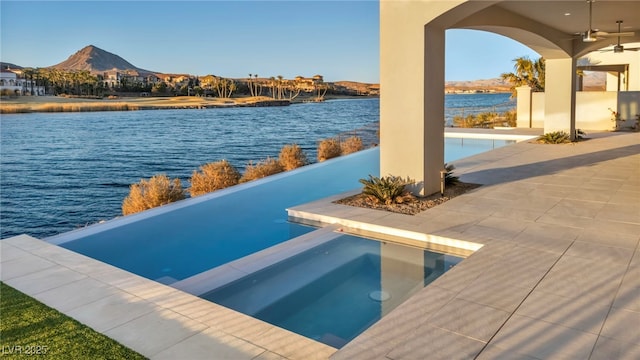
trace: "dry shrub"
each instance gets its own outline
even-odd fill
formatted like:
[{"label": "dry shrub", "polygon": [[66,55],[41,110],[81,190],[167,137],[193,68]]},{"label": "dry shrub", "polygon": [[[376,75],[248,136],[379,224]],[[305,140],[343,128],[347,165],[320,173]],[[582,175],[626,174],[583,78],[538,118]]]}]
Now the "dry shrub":
[{"label": "dry shrub", "polygon": [[332,138],[323,140],[319,143],[317,157],[320,162],[333,158],[337,157],[341,155],[341,148],[340,141],[335,138]]},{"label": "dry shrub", "polygon": [[240,178],[240,174],[237,169],[226,160],[221,160],[221,161],[205,164],[200,167],[200,172],[194,171],[191,178],[191,186],[189,189],[190,195],[193,197],[205,194],[217,190],[238,184]]},{"label": "dry shrub", "polygon": [[287,171],[295,169],[305,165],[309,162],[306,155],[303,151],[296,143],[292,145],[285,145],[281,150],[279,156],[279,161],[283,168]]},{"label": "dry shrub", "polygon": [[184,199],[185,195],[179,179],[170,179],[165,175],[156,175],[148,180],[142,179],[139,183],[130,185],[130,193],[124,200],[122,206],[123,215],[132,214],[180,200]]},{"label": "dry shrub", "polygon": [[284,169],[278,160],[273,158],[268,158],[256,164],[249,163],[245,170],[243,175],[240,180],[241,183],[251,181],[282,172],[284,171]]},{"label": "dry shrub", "polygon": [[364,147],[361,138],[356,136],[352,136],[341,142],[341,155],[345,155],[357,152],[363,150]]},{"label": "dry shrub", "polygon": [[10,105],[0,104],[0,114],[8,114],[23,113],[27,113],[31,112],[31,110],[28,106],[22,105]]},{"label": "dry shrub", "polygon": [[43,112],[79,112],[102,111],[117,111],[138,110],[140,109],[138,105],[125,103],[105,103],[93,102],[91,103],[76,103],[60,104],[48,103],[33,107],[32,111]]}]

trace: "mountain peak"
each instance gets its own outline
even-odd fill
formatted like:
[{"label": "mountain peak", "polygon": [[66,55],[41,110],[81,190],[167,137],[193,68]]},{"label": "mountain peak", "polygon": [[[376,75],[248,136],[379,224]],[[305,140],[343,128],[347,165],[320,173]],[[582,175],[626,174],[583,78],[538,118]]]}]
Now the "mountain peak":
[{"label": "mountain peak", "polygon": [[67,70],[87,70],[95,74],[114,69],[124,71],[129,70],[133,70],[144,73],[148,73],[148,71],[138,68],[119,56],[99,48],[93,45],[88,45],[83,48],[72,55],[66,60],[58,64],[51,66],[53,68]]}]

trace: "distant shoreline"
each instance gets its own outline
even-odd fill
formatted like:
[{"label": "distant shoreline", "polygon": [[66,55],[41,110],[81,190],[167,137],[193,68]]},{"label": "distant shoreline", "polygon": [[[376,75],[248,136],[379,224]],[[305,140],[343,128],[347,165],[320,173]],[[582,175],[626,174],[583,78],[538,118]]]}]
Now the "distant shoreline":
[{"label": "distant shoreline", "polygon": [[[0,102],[0,114],[40,113],[45,112],[79,112],[112,111],[156,110],[175,109],[197,109],[243,107],[288,106],[292,104],[301,103],[307,98],[296,99],[292,101],[286,100],[278,100],[263,96],[262,97],[218,98],[189,96],[169,97],[123,97],[108,99],[97,99],[57,96],[22,96],[13,98],[3,98]],[[377,96],[352,96],[332,95],[325,96],[325,100],[346,99],[356,99],[377,98]]]}]

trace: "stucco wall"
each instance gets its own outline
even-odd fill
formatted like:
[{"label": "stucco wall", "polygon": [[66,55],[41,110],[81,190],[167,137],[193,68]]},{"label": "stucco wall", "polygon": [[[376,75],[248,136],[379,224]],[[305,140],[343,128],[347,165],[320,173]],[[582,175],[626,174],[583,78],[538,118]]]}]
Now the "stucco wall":
[{"label": "stucco wall", "polygon": [[544,128],[544,123],[545,101],[545,93],[541,92],[537,92],[532,94],[532,101],[533,105],[532,112],[532,128]]},{"label": "stucco wall", "polygon": [[[624,127],[630,127],[635,124],[636,114],[640,114],[640,91],[630,91],[626,92],[576,92],[576,128],[587,131],[592,131],[615,130],[615,123],[612,119],[611,109],[620,113],[620,117],[625,121],[617,125]],[[545,93],[532,93],[532,127],[537,128],[544,128],[545,100]],[[521,111],[527,110],[518,108],[518,119],[521,115]],[[522,113],[522,117],[528,117],[528,114]]]}]

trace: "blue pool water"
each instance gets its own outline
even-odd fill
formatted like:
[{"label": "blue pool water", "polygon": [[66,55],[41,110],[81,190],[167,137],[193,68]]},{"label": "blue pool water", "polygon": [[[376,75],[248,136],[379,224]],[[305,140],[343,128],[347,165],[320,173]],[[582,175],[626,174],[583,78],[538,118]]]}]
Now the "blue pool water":
[{"label": "blue pool water", "polygon": [[463,259],[458,257],[390,243],[386,243],[347,235],[340,235],[335,239],[202,295],[201,297],[270,323],[335,347],[340,348],[408,298]]},{"label": "blue pool water", "polygon": [[[257,181],[240,185],[205,195],[74,231],[47,238],[50,242],[156,281],[170,284],[282,242],[312,230],[311,228],[287,222],[287,208],[362,187],[358,180],[370,174],[379,176],[379,148],[374,148]],[[506,144],[505,141],[445,138],[445,159],[450,161]]]},{"label": "blue pool water", "polygon": [[[286,208],[356,188],[363,174],[379,174],[378,149],[369,149],[356,154],[309,166],[294,172],[279,174],[263,180],[240,185],[200,197],[189,199],[160,208],[114,220],[108,229],[85,236],[82,230],[48,238],[48,240],[75,251],[111,264],[142,276],[167,283],[182,279],[258,251],[312,230],[311,228],[288,223]],[[96,230],[102,225],[95,225]]]}]

